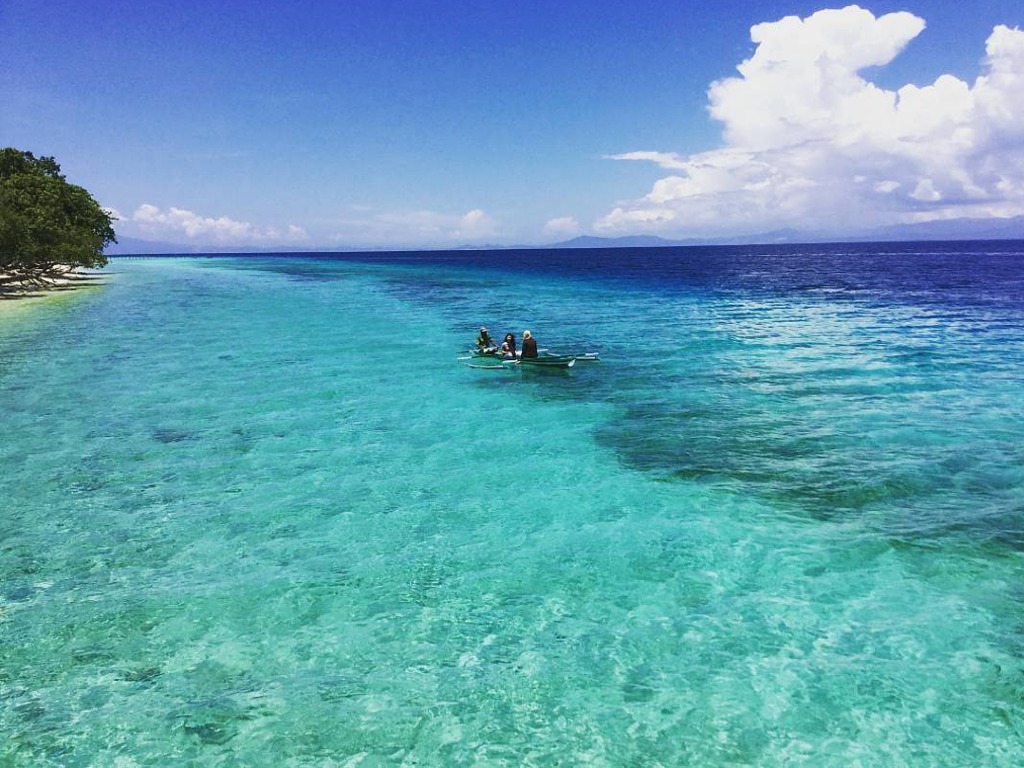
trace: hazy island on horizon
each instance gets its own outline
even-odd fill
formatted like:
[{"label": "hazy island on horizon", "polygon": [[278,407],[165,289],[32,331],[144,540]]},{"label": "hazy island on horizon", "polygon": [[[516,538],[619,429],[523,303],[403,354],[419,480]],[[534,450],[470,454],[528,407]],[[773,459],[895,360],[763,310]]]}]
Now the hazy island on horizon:
[{"label": "hazy island on horizon", "polygon": [[368,252],[454,250],[492,250],[590,248],[627,248],[704,246],[805,244],[847,242],[852,243],[922,241],[1024,240],[1024,216],[1004,219],[959,219],[888,226],[860,234],[844,234],[787,229],[742,236],[672,239],[651,235],[631,235],[616,237],[585,235],[545,244],[467,245],[457,247],[437,245],[400,246],[304,246],[255,248],[251,246],[234,246],[161,242],[123,236],[106,248],[105,255],[168,255],[252,253],[267,252],[285,253],[290,252]]}]

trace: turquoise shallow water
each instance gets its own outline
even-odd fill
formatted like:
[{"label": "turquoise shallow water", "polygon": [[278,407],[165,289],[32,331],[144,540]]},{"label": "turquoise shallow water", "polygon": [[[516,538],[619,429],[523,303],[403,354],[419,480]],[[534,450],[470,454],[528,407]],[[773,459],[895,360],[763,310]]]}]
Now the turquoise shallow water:
[{"label": "turquoise shallow water", "polygon": [[[1002,299],[940,301],[910,288],[799,283],[766,290],[733,274],[664,280],[600,269],[524,270],[495,256],[441,263],[285,258],[116,260],[106,287],[21,312],[0,326],[0,733],[0,765],[293,765],[1024,765],[1024,408],[1024,312]],[[482,321],[500,333],[529,327],[552,350],[600,349],[603,361],[562,374],[469,370],[455,361]]]}]

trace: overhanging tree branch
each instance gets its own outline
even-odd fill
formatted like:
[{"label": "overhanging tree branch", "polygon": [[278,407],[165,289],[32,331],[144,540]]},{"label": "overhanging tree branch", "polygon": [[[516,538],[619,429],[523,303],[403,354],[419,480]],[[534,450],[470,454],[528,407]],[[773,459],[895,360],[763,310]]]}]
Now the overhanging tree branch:
[{"label": "overhanging tree branch", "polygon": [[10,148],[0,149],[0,272],[35,280],[56,277],[61,269],[102,267],[108,262],[103,253],[106,244],[116,241],[111,218],[85,189],[67,182],[54,157],[35,157],[32,153]]}]

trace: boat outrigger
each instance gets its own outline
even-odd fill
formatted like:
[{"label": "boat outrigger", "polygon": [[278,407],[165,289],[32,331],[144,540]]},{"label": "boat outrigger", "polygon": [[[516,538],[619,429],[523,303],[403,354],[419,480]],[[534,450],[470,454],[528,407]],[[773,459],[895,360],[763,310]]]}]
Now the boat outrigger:
[{"label": "boat outrigger", "polygon": [[468,367],[479,369],[489,369],[493,370],[510,369],[517,367],[551,369],[566,369],[571,368],[578,362],[599,362],[599,354],[595,352],[590,352],[577,355],[560,355],[544,350],[538,357],[516,358],[504,357],[497,353],[470,351],[467,356],[459,357],[458,360],[466,363]]},{"label": "boat outrigger", "polygon": [[533,358],[521,358],[507,361],[511,364],[529,367],[552,368],[571,368],[576,362],[576,357],[569,355],[556,355],[546,354]]}]

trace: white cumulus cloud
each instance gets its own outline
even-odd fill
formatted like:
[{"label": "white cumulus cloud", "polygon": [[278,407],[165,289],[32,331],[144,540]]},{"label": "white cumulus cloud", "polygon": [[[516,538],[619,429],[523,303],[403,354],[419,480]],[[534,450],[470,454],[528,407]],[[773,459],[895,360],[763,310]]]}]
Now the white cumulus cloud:
[{"label": "white cumulus cloud", "polygon": [[845,8],[823,10],[803,19],[793,16],[752,27],[753,55],[738,66],[738,75],[713,82],[708,90],[710,115],[723,124],[723,146],[686,157],[671,152],[635,151],[608,156],[612,159],[652,162],[673,173],[657,181],[644,198],[622,202],[593,225],[602,234],[649,232],[704,235],[762,231],[778,227],[855,230],[883,224],[946,218],[1023,215],[1024,207],[1024,31],[997,26],[988,39],[983,74],[970,84],[946,73],[924,88],[908,84],[894,91],[878,87],[861,76],[864,67],[888,65],[925,27],[925,20],[905,11],[877,17],[853,4]]},{"label": "white cumulus cloud", "polygon": [[570,216],[564,216],[551,219],[545,225],[542,232],[547,236],[570,237],[580,234],[581,228],[578,220]]},{"label": "white cumulus cloud", "polygon": [[117,228],[120,233],[152,239],[178,241],[183,237],[198,244],[229,244],[233,245],[254,244],[295,243],[309,240],[305,229],[291,224],[283,231],[275,227],[260,227],[248,222],[234,220],[226,216],[214,217],[204,216],[182,208],[174,207],[164,210],[152,204],[142,204],[129,216],[117,214],[119,223]]},{"label": "white cumulus cloud", "polygon": [[483,210],[475,209],[463,215],[459,220],[458,225],[453,234],[454,238],[458,239],[462,238],[471,241],[494,235],[496,231],[495,222]]}]

